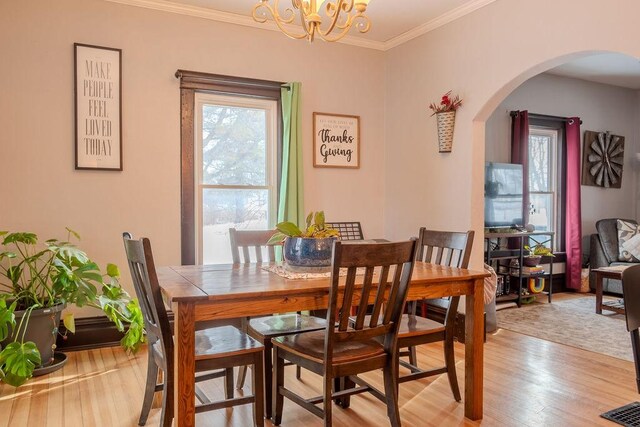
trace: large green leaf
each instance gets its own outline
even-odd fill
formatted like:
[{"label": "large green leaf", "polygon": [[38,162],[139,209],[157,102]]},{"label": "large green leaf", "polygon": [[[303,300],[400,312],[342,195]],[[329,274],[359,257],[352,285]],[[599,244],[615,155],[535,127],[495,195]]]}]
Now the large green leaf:
[{"label": "large green leaf", "polygon": [[0,298],[0,341],[2,341],[8,337],[9,333],[9,326],[15,327],[15,316],[14,312],[16,307],[17,302],[14,301],[9,307],[7,307],[5,298]]},{"label": "large green leaf", "polygon": [[298,226],[290,222],[281,222],[276,225],[276,227],[279,231],[287,236],[294,237],[303,235],[302,234],[302,233]]},{"label": "large green leaf", "polygon": [[90,262],[90,261],[86,253],[80,249],[72,245],[68,244],[57,245],[55,244],[49,244],[49,250],[55,252],[57,257],[66,261],[71,262],[80,263],[75,265],[84,264]]},{"label": "large green leaf", "polygon": [[71,234],[78,240],[81,240],[81,238],[79,234],[75,231],[69,228],[70,227],[65,227],[66,230]]},{"label": "large green leaf", "polygon": [[10,258],[8,259],[15,258],[17,256],[15,252],[7,251],[3,252],[0,252],[0,260],[2,260],[4,258]]},{"label": "large green leaf", "polygon": [[66,329],[70,332],[74,334],[76,330],[75,325],[75,319],[73,313],[66,313],[63,318],[63,322]]},{"label": "large green leaf", "polygon": [[145,342],[145,338],[144,321],[142,313],[136,298],[127,304],[127,310],[130,316],[129,318],[130,322],[128,329],[121,341],[121,345],[128,351],[133,353],[137,352],[141,344]]},{"label": "large green leaf", "polygon": [[325,218],[324,211],[317,211],[315,215],[314,222],[316,226],[317,229],[322,229],[324,226],[325,222]]},{"label": "large green leaf", "polygon": [[21,343],[17,342],[12,342],[5,347],[0,353],[0,369],[3,373],[3,381],[16,387],[21,385],[32,376],[35,367],[41,365],[41,356],[34,342]]},{"label": "large green leaf", "polygon": [[16,233],[7,234],[3,241],[3,245],[7,245],[13,243],[21,243],[29,245],[35,245],[37,242],[37,235],[33,233],[23,232]]},{"label": "large green leaf", "polygon": [[115,278],[120,277],[120,272],[118,266],[114,264],[109,263],[108,265],[107,263],[107,275],[112,278],[117,277]]},{"label": "large green leaf", "polygon": [[277,232],[268,240],[267,245],[274,245],[282,243],[287,236],[281,232]]}]

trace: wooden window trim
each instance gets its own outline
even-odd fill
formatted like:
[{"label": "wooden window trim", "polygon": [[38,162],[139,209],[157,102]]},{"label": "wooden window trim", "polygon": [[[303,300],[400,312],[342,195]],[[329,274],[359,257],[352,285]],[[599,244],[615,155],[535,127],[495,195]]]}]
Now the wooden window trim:
[{"label": "wooden window trim", "polygon": [[[195,136],[194,132],[195,92],[210,93],[276,100],[278,112],[282,112],[281,89],[284,83],[280,82],[212,74],[185,70],[179,70],[174,74],[180,81],[181,115],[180,128],[181,150],[181,265],[192,265],[196,263],[195,214],[195,193],[194,156]],[[281,181],[282,137],[283,132],[282,123],[282,115],[278,113],[277,143],[276,157],[277,161],[277,180],[278,188]]]}]

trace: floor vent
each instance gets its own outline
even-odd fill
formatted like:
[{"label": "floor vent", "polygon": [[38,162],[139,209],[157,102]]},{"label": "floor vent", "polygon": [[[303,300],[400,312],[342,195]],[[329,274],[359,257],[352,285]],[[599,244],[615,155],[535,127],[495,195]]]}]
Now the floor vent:
[{"label": "floor vent", "polygon": [[601,414],[601,417],[622,425],[626,427],[640,427],[640,402],[634,402],[618,408]]}]

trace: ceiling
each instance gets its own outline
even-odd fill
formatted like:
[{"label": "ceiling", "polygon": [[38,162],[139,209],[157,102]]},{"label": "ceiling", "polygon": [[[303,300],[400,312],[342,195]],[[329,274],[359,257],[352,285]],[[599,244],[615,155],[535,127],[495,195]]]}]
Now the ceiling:
[{"label": "ceiling", "polygon": [[586,80],[594,82],[617,86],[636,90],[640,90],[640,59],[617,53],[602,53],[575,60],[549,70],[548,73],[558,75]]},{"label": "ceiling", "polygon": [[[432,21],[453,10],[470,3],[474,4],[475,0],[401,0],[402,7],[398,8],[399,0],[371,0],[367,13],[373,25],[368,33],[362,34],[352,30],[351,35],[381,42],[386,42],[421,25]],[[253,7],[259,0],[171,0],[172,2],[190,5],[243,15],[250,16]],[[291,1],[280,1],[282,10],[287,3],[291,8]],[[268,3],[273,4],[273,0]]]},{"label": "ceiling", "polygon": [[[387,50],[457,19],[497,0],[372,0],[366,10],[371,22],[371,30],[363,35],[354,29],[340,42],[380,50]],[[263,24],[255,22],[251,16],[253,7],[260,0],[106,0],[114,2],[193,16],[270,30],[278,30],[274,22]],[[291,0],[280,0],[280,9],[283,10],[287,4],[291,7]],[[273,5],[278,0],[269,0],[269,4]]]},{"label": "ceiling", "polygon": [[[368,33],[362,34],[353,29],[341,42],[348,44],[385,51],[455,20],[497,0],[371,0],[367,13],[371,21],[371,28]],[[106,0],[108,1],[192,16],[262,29],[279,31],[274,23],[263,24],[255,22],[251,16],[252,9],[260,0]],[[633,89],[640,90],[640,62],[637,58],[615,53],[602,53],[569,62],[548,71],[548,73]],[[291,0],[280,0],[280,9],[284,10],[287,4],[291,5]],[[268,4],[273,4],[278,0],[268,0]]]}]

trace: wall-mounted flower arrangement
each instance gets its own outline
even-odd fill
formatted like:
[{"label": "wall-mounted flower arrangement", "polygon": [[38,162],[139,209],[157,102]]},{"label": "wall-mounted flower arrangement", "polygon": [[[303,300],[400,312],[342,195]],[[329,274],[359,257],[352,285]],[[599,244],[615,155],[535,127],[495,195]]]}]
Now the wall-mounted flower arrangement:
[{"label": "wall-mounted flower arrangement", "polygon": [[455,122],[455,118],[456,110],[462,106],[462,99],[457,95],[452,95],[452,90],[442,96],[440,103],[430,103],[429,108],[433,111],[432,115],[436,115],[437,119],[438,130],[439,152],[443,153],[447,153],[452,151],[453,134]]}]

